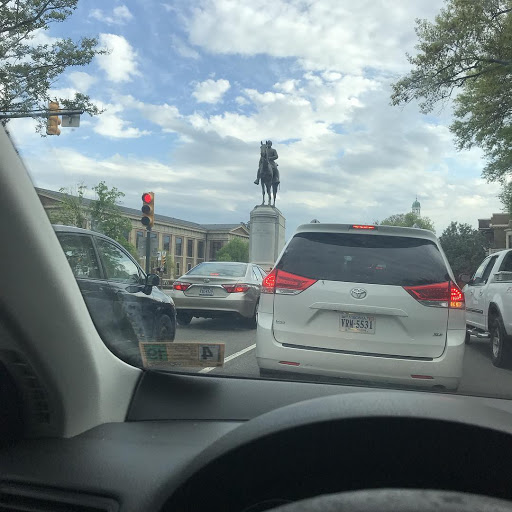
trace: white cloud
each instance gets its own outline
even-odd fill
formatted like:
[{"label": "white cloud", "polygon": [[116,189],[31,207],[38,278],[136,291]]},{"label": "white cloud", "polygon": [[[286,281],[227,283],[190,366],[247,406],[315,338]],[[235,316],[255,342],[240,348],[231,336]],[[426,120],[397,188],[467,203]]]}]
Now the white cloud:
[{"label": "white cloud", "polygon": [[[187,26],[191,43],[200,46],[214,53],[250,55],[267,54],[276,57],[290,57],[299,59],[305,68],[356,73],[360,73],[367,67],[390,70],[402,70],[406,62],[404,51],[412,49],[415,38],[412,28],[416,17],[431,17],[437,13],[442,4],[441,0],[421,4],[407,0],[386,0],[379,2],[372,0],[362,0],[358,2],[341,2],[337,0],[316,0],[310,3],[299,0],[264,0],[257,2],[250,0],[238,0],[235,5],[232,0],[204,0],[195,8]],[[404,27],[410,27],[405,33],[404,39]]]},{"label": "white cloud", "polygon": [[54,37],[49,35],[47,31],[41,28],[41,29],[34,30],[31,34],[29,42],[30,46],[45,45],[52,45],[56,42],[60,40],[60,38]]},{"label": "white cloud", "polygon": [[106,74],[108,79],[116,83],[132,81],[133,76],[140,75],[137,66],[137,55],[131,45],[123,36],[112,34],[102,33],[99,37],[99,41],[102,46],[109,49],[110,53],[106,55],[98,55],[96,58],[99,66]]},{"label": "white cloud", "polygon": [[212,116],[196,113],[190,117],[190,121],[196,129],[215,132],[224,137],[229,136],[248,142],[269,138],[280,140],[297,139],[307,140],[324,137],[331,132],[330,125],[349,122],[355,110],[364,106],[360,97],[364,94],[381,88],[381,83],[359,76],[344,76],[340,79],[332,82],[324,82],[320,76],[309,73],[303,80],[288,80],[275,84],[273,88],[279,92],[269,91],[260,92],[254,89],[245,89],[236,103],[250,102],[256,109],[256,113],[244,114],[236,112],[227,112]]},{"label": "white cloud", "polygon": [[122,5],[114,8],[111,15],[109,15],[105,12],[100,9],[95,8],[90,11],[89,16],[90,17],[108,24],[115,25],[122,25],[134,18],[126,5]]},{"label": "white cloud", "polygon": [[192,94],[198,102],[209,103],[216,103],[220,101],[225,93],[230,88],[230,84],[228,80],[222,79],[217,80],[209,79],[196,85],[194,91]]},{"label": "white cloud", "polygon": [[173,34],[171,37],[173,49],[182,57],[186,58],[197,59],[200,57],[199,53],[195,50],[189,46],[179,37]]},{"label": "white cloud", "polygon": [[92,85],[98,81],[97,77],[93,76],[88,73],[80,71],[76,71],[68,74],[67,77],[70,81],[73,87],[83,93],[87,93],[87,92]]},{"label": "white cloud", "polygon": [[121,118],[118,114],[124,111],[124,107],[120,104],[102,104],[98,102],[101,108],[106,110],[96,118],[96,123],[94,127],[94,131],[99,134],[107,137],[116,139],[127,138],[137,138],[148,134],[151,132],[145,130],[141,130],[132,126],[131,123]]}]

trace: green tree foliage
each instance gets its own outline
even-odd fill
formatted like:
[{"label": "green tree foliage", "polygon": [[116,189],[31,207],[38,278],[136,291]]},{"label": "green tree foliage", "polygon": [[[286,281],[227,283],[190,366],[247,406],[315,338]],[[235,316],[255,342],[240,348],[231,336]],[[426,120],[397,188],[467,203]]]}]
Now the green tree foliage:
[{"label": "green tree foliage", "polygon": [[[96,38],[81,38],[77,43],[69,38],[59,39],[53,42],[39,42],[37,36],[44,33],[51,24],[65,21],[76,8],[78,0],[0,0],[0,112],[19,112],[24,113],[34,110],[47,108],[50,99],[59,101],[61,108],[83,109],[92,116],[101,112],[90,100],[88,96],[80,92],[76,93],[74,98],[50,98],[50,89],[62,73],[69,67],[84,66],[90,63],[96,54],[107,53],[106,49],[98,48]],[[38,130],[42,135],[46,120],[39,118]]]},{"label": "green tree foliage", "polygon": [[407,55],[413,69],[394,84],[391,99],[393,105],[405,104],[413,100],[419,100],[422,113],[431,112],[437,103],[442,103],[457,92],[454,102],[454,121],[450,128],[454,134],[458,149],[468,149],[474,146],[482,148],[488,162],[482,174],[490,181],[502,181],[512,167],[512,128],[509,123],[512,109],[512,0],[446,0],[445,6],[436,17],[434,23],[424,20],[416,20],[416,33],[418,37],[417,52],[415,56]]},{"label": "green tree foliage", "polygon": [[103,180],[92,188],[96,196],[95,200],[89,200],[84,197],[88,187],[82,183],[74,187],[59,189],[61,193],[65,194],[60,205],[56,208],[47,212],[51,223],[86,228],[90,220],[91,229],[102,233],[115,240],[128,250],[139,261],[139,256],[134,246],[128,242],[127,237],[132,228],[131,221],[123,215],[119,207],[120,201],[125,194],[113,186],[110,190]]},{"label": "green tree foliage", "polygon": [[224,261],[247,262],[249,261],[249,242],[238,237],[236,237],[229,242],[218,251],[216,257],[217,261]]},{"label": "green tree foliage", "polygon": [[501,193],[499,194],[499,198],[503,205],[504,209],[507,213],[512,214],[512,182],[503,185]]},{"label": "green tree foliage", "polygon": [[102,181],[93,188],[97,198],[91,203],[91,225],[93,230],[100,232],[113,239],[122,245],[135,256],[137,252],[134,246],[128,242],[127,237],[132,228],[131,221],[121,213],[119,206],[121,198],[126,195],[115,187],[110,188]]},{"label": "green tree foliage", "polygon": [[404,214],[396,214],[389,217],[380,222],[377,222],[377,224],[393,226],[412,227],[416,227],[429,230],[435,232],[433,221],[427,217],[421,217],[411,212]]},{"label": "green tree foliage", "polygon": [[87,227],[88,213],[88,209],[84,203],[84,195],[87,188],[82,182],[74,188],[60,188],[59,191],[65,195],[62,200],[62,203],[56,208],[52,210],[48,210],[48,214],[50,221],[54,224],[60,224],[85,228]]},{"label": "green tree foliage", "polygon": [[480,232],[469,225],[455,222],[452,222],[443,232],[439,239],[444,252],[456,277],[462,273],[466,273],[472,275],[486,255],[487,242],[485,238]]}]

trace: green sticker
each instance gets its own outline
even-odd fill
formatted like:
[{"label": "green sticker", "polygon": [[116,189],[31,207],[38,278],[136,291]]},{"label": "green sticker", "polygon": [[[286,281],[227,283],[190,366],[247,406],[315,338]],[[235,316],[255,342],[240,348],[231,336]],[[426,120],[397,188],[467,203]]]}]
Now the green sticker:
[{"label": "green sticker", "polygon": [[164,362],[168,360],[167,349],[165,344],[157,343],[159,344],[154,344],[144,343],[144,350],[147,362]]}]

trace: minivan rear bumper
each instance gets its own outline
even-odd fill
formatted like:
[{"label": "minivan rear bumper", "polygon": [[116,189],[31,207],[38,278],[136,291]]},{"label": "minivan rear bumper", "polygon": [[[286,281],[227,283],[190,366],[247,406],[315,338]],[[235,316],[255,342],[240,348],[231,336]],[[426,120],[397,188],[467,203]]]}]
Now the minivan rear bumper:
[{"label": "minivan rear bumper", "polygon": [[[313,349],[285,346],[275,340],[272,331],[272,314],[260,312],[258,318],[256,349],[257,362],[261,369],[297,374],[313,375],[370,381],[373,383],[394,384],[426,388],[442,387],[448,390],[457,390],[462,375],[464,351],[465,329],[448,330],[446,349],[440,357],[428,360],[406,359],[347,353],[325,352]],[[433,378],[414,378],[413,375]],[[279,363],[284,361],[295,365]]]}]

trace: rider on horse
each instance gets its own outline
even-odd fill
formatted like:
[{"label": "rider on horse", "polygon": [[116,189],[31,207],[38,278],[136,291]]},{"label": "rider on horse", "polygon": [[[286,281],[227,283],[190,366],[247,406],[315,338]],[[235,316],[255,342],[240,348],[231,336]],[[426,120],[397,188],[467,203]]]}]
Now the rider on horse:
[{"label": "rider on horse", "polygon": [[[272,146],[272,141],[268,140],[266,143],[266,157],[272,169],[273,173],[273,184],[280,184],[280,178],[279,171],[277,167],[279,165],[274,161],[278,159],[278,154],[276,150]],[[261,154],[257,174],[257,179],[253,182],[258,185],[261,177],[261,171],[265,157]]]}]

